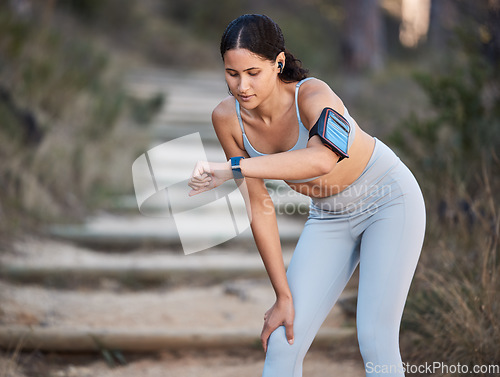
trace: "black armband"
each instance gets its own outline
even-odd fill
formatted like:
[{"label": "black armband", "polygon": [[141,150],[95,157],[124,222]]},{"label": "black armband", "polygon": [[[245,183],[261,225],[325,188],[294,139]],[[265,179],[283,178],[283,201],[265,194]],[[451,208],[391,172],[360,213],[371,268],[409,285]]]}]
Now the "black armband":
[{"label": "black armband", "polygon": [[318,135],[325,146],[326,146],[340,156],[339,161],[345,158],[348,158],[348,148],[349,136],[351,128],[349,123],[341,114],[330,108],[324,108],[318,120],[309,132],[309,138],[315,135]]}]

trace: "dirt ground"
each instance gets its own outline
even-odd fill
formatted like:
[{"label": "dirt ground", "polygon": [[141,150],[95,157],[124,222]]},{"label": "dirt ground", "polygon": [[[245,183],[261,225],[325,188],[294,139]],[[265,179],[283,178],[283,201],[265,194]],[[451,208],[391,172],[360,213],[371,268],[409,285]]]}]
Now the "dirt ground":
[{"label": "dirt ground", "polygon": [[[264,353],[259,350],[242,350],[232,352],[210,351],[201,351],[167,352],[151,354],[133,355],[124,354],[126,365],[109,366],[102,354],[84,355],[45,354],[33,352],[20,355],[13,360],[12,354],[4,354],[0,356],[0,377],[135,377],[256,377],[261,375],[264,362]],[[303,372],[304,377],[320,377],[339,376],[362,377],[364,373],[361,360],[351,356],[340,357],[335,355],[334,351],[317,351],[311,350],[305,359]],[[342,353],[346,353],[345,348]]]}]

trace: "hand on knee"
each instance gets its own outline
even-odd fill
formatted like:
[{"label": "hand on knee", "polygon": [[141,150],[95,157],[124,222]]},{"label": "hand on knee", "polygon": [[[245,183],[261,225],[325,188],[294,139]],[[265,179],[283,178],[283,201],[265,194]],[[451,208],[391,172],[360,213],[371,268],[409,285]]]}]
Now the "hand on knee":
[{"label": "hand on knee", "polygon": [[294,314],[293,300],[291,299],[277,299],[276,303],[264,314],[264,324],[261,336],[261,341],[265,352],[267,352],[267,347],[270,334],[281,326],[285,326],[285,332],[286,338],[289,344],[293,344],[294,338],[293,330]]}]

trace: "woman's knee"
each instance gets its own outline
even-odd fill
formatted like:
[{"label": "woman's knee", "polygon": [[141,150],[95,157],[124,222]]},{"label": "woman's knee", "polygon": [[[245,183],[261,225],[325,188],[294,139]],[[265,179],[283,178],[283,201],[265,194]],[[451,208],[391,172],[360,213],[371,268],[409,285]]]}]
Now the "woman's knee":
[{"label": "woman's knee", "polygon": [[290,345],[287,340],[284,326],[279,326],[270,336],[268,342],[268,348],[267,353],[276,353],[280,355],[293,354],[296,348],[294,345]]},{"label": "woman's knee", "polygon": [[284,326],[281,326],[273,332],[269,338],[268,342],[268,346],[266,356],[266,361],[284,363],[284,364],[292,362],[293,364],[297,361],[300,361],[301,357],[299,353],[300,349],[300,340],[295,337],[293,345],[289,344],[286,338],[285,330]]},{"label": "woman's knee", "polygon": [[293,377],[302,375],[302,365],[304,357],[301,352],[298,339],[295,337],[294,344],[290,345],[286,338],[284,325],[274,331],[269,338],[264,369],[263,377],[273,376],[271,377],[280,376]]}]

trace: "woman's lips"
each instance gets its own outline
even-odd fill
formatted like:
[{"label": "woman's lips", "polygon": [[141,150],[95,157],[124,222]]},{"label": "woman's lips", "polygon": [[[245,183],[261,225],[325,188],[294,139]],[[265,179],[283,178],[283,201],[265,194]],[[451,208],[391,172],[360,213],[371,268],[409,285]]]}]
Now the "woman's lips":
[{"label": "woman's lips", "polygon": [[245,102],[246,102],[253,98],[254,95],[239,95],[240,99]]}]

